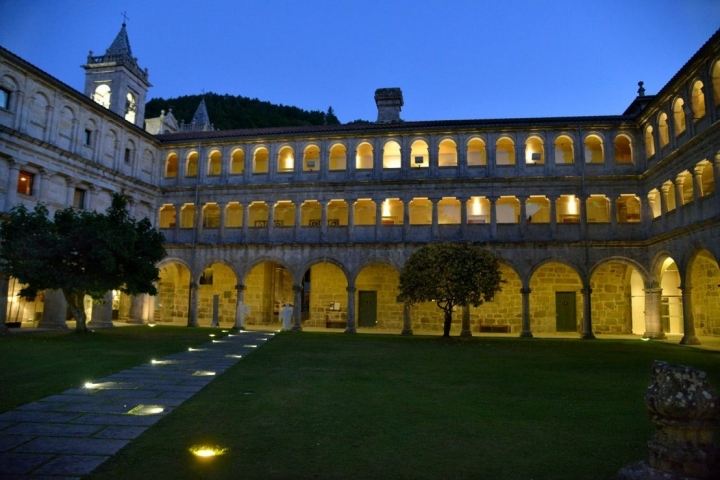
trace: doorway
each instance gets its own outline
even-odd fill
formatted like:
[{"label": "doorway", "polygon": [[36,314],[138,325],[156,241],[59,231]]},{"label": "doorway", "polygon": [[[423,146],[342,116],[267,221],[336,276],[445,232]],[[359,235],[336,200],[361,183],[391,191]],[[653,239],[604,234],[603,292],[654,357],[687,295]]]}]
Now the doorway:
[{"label": "doorway", "polygon": [[358,327],[375,327],[377,324],[377,291],[358,291],[359,295],[358,300],[359,300],[358,319]]},{"label": "doorway", "polygon": [[576,311],[576,292],[556,292],[556,332],[577,332]]}]

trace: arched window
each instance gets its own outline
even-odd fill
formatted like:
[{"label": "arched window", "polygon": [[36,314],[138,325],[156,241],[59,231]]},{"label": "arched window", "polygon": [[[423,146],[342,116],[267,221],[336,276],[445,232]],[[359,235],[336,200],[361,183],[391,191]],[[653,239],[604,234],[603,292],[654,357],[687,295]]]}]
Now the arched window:
[{"label": "arched window", "polygon": [[354,223],[358,226],[364,226],[375,225],[376,219],[376,211],[375,202],[370,199],[358,199],[352,207],[354,210]]},{"label": "arched window", "polygon": [[661,148],[669,144],[669,135],[667,119],[667,114],[663,111],[658,117],[658,132],[660,144]]},{"label": "arched window", "polygon": [[554,143],[555,151],[555,164],[570,164],[574,163],[574,142],[569,136],[561,135],[556,138]]},{"label": "arched window", "polygon": [[411,157],[410,155],[411,168],[429,168],[429,155],[428,146],[426,142],[421,140],[417,140],[412,143],[411,148]]},{"label": "arched window", "polygon": [[320,203],[316,200],[309,200],[304,202],[301,206],[301,226],[308,226],[319,227],[321,222],[322,210]]},{"label": "arched window", "polygon": [[609,207],[609,203],[607,197],[603,195],[590,195],[586,202],[587,223],[606,223],[610,222]]},{"label": "arched window", "polygon": [[593,135],[588,135],[584,141],[584,147],[585,163],[604,163],[604,158],[602,141],[599,136]]},{"label": "arched window", "polygon": [[675,136],[679,135],[686,130],[686,122],[684,108],[684,100],[678,96],[675,101],[673,105],[673,119],[675,127]]},{"label": "arched window", "polygon": [[716,106],[720,105],[720,61],[716,61],[713,67],[712,74],[712,80],[714,101],[714,105]]},{"label": "arched window", "polygon": [[248,208],[249,222],[247,227],[258,228],[266,228],[267,226],[269,209],[268,205],[264,202],[260,201],[256,201],[251,203]]},{"label": "arched window", "polygon": [[550,201],[544,196],[530,196],[526,202],[526,214],[527,222],[535,224],[540,223],[550,223]]},{"label": "arched window", "polygon": [[559,223],[579,223],[580,219],[580,206],[579,199],[574,196],[576,195],[561,195],[556,202],[556,221]]},{"label": "arched window", "polygon": [[693,84],[692,91],[691,102],[693,113],[693,120],[699,120],[705,116],[706,112],[705,96],[703,90],[703,85],[702,81],[698,80]]},{"label": "arched window", "polygon": [[261,147],[255,150],[253,154],[253,174],[262,173],[268,173],[268,164],[269,154],[267,148]]},{"label": "arched window", "polygon": [[364,142],[357,146],[356,155],[356,169],[360,170],[363,169],[373,169],[373,148],[368,142]]},{"label": "arched window", "polygon": [[401,150],[400,146],[397,142],[393,141],[389,141],[385,143],[383,150],[383,169],[399,169],[401,166]]},{"label": "arched window", "polygon": [[497,224],[515,224],[519,222],[519,215],[520,211],[518,199],[514,196],[501,196],[496,203]]},{"label": "arched window", "polygon": [[127,93],[126,97],[125,112],[124,118],[129,122],[135,123],[137,106],[135,97],[131,93]]},{"label": "arched window", "polygon": [[277,160],[277,172],[292,172],[294,169],[294,152],[292,148],[288,146],[284,146],[278,151]]},{"label": "arched window", "polygon": [[165,164],[165,178],[176,178],[178,175],[178,154],[172,153],[167,156]]},{"label": "arched window", "polygon": [[221,174],[222,164],[222,157],[221,152],[217,150],[213,150],[210,154],[208,160],[208,176],[218,176]]},{"label": "arched window", "polygon": [[198,160],[198,156],[197,152],[192,152],[188,155],[187,160],[186,177],[197,177]]},{"label": "arched window", "polygon": [[408,204],[409,212],[409,221],[411,225],[430,225],[432,222],[432,203],[428,198],[424,197],[415,198]]},{"label": "arched window", "polygon": [[231,159],[231,164],[230,175],[239,175],[244,172],[244,168],[245,158],[244,151],[241,149],[237,149],[232,152]]},{"label": "arched window", "polygon": [[496,143],[496,165],[515,165],[515,151],[514,142],[510,138],[506,137],[501,137]]},{"label": "arched window", "polygon": [[170,205],[166,204],[160,208],[159,217],[159,228],[174,228],[176,221],[176,210],[174,205]]},{"label": "arched window", "polygon": [[204,206],[203,212],[203,216],[202,220],[204,228],[214,229],[219,228],[220,224],[220,210],[219,206],[215,203],[209,203]]},{"label": "arched window", "polygon": [[310,145],[305,148],[303,155],[303,171],[309,172],[314,171],[319,171],[321,166],[320,165],[320,149],[315,145]]},{"label": "arched window", "polygon": [[194,204],[184,204],[181,209],[181,217],[180,228],[187,229],[194,228],[195,210]]},{"label": "arched window", "polygon": [[226,228],[237,228],[242,227],[243,213],[243,207],[237,202],[229,202],[226,208],[225,225]]},{"label": "arched window", "polygon": [[489,201],[486,197],[474,196],[467,201],[467,212],[468,224],[489,224],[491,220],[491,206]]},{"label": "arched window", "polygon": [[482,166],[486,165],[486,149],[485,144],[482,140],[478,138],[474,138],[468,142],[467,147],[467,166]]},{"label": "arched window", "polygon": [[295,225],[295,213],[296,207],[294,203],[290,201],[280,201],[275,204],[274,223],[274,227],[289,227]]},{"label": "arched window", "polygon": [[535,136],[531,136],[526,140],[525,145],[525,160],[527,164],[544,164],[544,146],[543,142],[540,138]]},{"label": "arched window", "polygon": [[640,200],[635,195],[629,194],[623,194],[616,200],[616,219],[618,223],[639,223],[641,220],[641,207]]},{"label": "arched window", "polygon": [[347,158],[347,151],[345,146],[341,144],[336,144],[331,147],[330,151],[329,162],[329,170],[334,171],[339,171],[346,170]]},{"label": "arched window", "polygon": [[445,139],[440,142],[438,149],[438,167],[457,167],[457,148],[455,142],[449,139]]},{"label": "arched window", "polygon": [[102,84],[95,88],[93,95],[93,100],[97,103],[101,105],[106,108],[110,108],[111,91],[110,87],[106,84]]},{"label": "arched window", "polygon": [[633,163],[632,150],[630,138],[621,134],[616,136],[614,140],[615,160],[616,163]]},{"label": "arched window", "polygon": [[333,199],[328,203],[327,212],[327,218],[328,226],[331,227],[348,226],[348,203],[341,199]]},{"label": "arched window", "polygon": [[644,136],[645,143],[646,157],[648,158],[652,157],[655,153],[655,145],[654,141],[653,128],[651,125],[647,125],[645,132],[645,138]]},{"label": "arched window", "polygon": [[400,225],[403,223],[404,211],[404,205],[402,201],[396,198],[388,198],[382,203],[381,210],[382,219],[381,220],[383,225]]},{"label": "arched window", "polygon": [[444,225],[445,224],[461,224],[461,205],[460,201],[453,197],[443,197],[438,203],[438,224]]}]

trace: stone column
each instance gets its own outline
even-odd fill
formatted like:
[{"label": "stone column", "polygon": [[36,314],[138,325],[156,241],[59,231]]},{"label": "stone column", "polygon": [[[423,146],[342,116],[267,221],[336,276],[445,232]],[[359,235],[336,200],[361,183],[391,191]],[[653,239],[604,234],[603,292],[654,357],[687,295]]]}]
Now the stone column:
[{"label": "stone column", "polygon": [[356,333],[355,304],[355,297],[356,289],[354,284],[349,284],[349,286],[345,288],[348,293],[347,302],[347,325],[345,333]]},{"label": "stone column", "polygon": [[580,225],[583,238],[587,238],[588,227],[587,216],[587,201],[588,197],[585,195],[579,195],[576,197],[579,201]]},{"label": "stone column", "polygon": [[516,197],[518,199],[520,207],[519,220],[521,235],[525,236],[527,232],[527,212],[526,203],[529,197],[525,195],[521,195]]},{"label": "stone column", "polygon": [[348,180],[352,180],[355,178],[357,150],[355,148],[349,149],[349,147],[346,151],[346,177]]},{"label": "stone column", "polygon": [[349,198],[345,201],[348,205],[348,226],[347,228],[348,236],[347,240],[350,242],[354,242],[354,229],[355,225],[354,218],[354,211],[356,199],[354,198]]},{"label": "stone column", "polygon": [[250,203],[242,204],[242,220],[241,233],[243,240],[246,240],[248,236],[249,220],[249,213]]},{"label": "stone column", "polygon": [[183,204],[181,203],[173,204],[175,211],[175,218],[174,235],[174,239],[175,243],[179,243],[180,233],[180,228],[182,217],[182,210]]},{"label": "stone column", "polygon": [[294,296],[293,315],[294,323],[291,331],[298,332],[303,330],[301,324],[301,310],[303,287],[300,285],[294,285],[293,288]]},{"label": "stone column", "polygon": [[411,154],[411,150],[409,146],[407,146],[407,138],[405,137],[400,140],[400,148],[401,166],[400,164],[401,176],[403,178],[407,178],[409,171],[413,168],[412,163],[415,159],[410,158]]},{"label": "stone column", "polygon": [[497,236],[497,222],[496,207],[496,203],[499,197],[495,196],[487,197],[490,202],[490,222],[491,238],[496,240]]},{"label": "stone column", "polygon": [[438,197],[434,197],[429,199],[432,205],[432,218],[431,233],[432,239],[436,240],[439,239],[439,227],[438,222],[439,224],[438,213],[438,203],[442,199]]},{"label": "stone column", "polygon": [[683,193],[684,179],[681,177],[676,177],[675,182],[675,192],[676,216],[678,219],[678,226],[682,225],[684,217],[684,212],[682,208],[681,208],[684,204],[684,197]]},{"label": "stone column", "polygon": [[583,310],[582,329],[581,338],[586,339],[594,339],[595,337],[592,331],[591,304],[591,298],[592,290],[589,285],[581,290],[583,297]]},{"label": "stone column", "polygon": [[697,204],[704,193],[702,183],[702,175],[703,167],[694,167],[693,172],[692,170],[693,176],[693,192],[694,202]]},{"label": "stone column", "polygon": [[607,197],[609,205],[610,226],[611,232],[611,238],[614,238],[617,232],[617,210],[616,206],[617,202],[620,197]]},{"label": "stone column", "polygon": [[428,157],[430,174],[431,178],[437,178],[439,171],[439,166],[438,162],[439,154],[439,145],[434,143],[431,139],[428,145]]},{"label": "stone column", "polygon": [[382,232],[381,230],[382,228],[382,199],[373,199],[375,203],[376,207],[375,231],[375,241],[380,241]]},{"label": "stone column", "polygon": [[688,345],[699,345],[700,343],[696,335],[695,330],[693,305],[691,292],[693,288],[690,286],[681,286],[680,289],[682,292],[682,302],[683,320],[684,334],[679,344]]},{"label": "stone column", "polygon": [[245,285],[238,284],[235,287],[237,293],[236,296],[236,306],[235,321],[234,328],[241,330],[245,330],[245,316],[248,314],[249,310],[244,303],[244,293],[246,289]]},{"label": "stone column", "polygon": [[413,335],[412,323],[411,310],[411,305],[406,301],[403,306],[403,328],[400,335]]},{"label": "stone column", "polygon": [[268,202],[268,210],[267,233],[267,239],[269,242],[273,242],[274,230],[274,221],[276,204],[273,202]]},{"label": "stone column", "polygon": [[639,198],[641,205],[641,224],[646,228],[651,224],[654,218],[653,211],[653,206],[656,199],[656,195],[648,193],[645,195],[640,195]]},{"label": "stone column", "polygon": [[13,159],[10,159],[9,164],[9,172],[6,197],[5,202],[5,211],[8,211],[16,205],[18,183],[21,167],[20,163]]},{"label": "stone column", "polygon": [[205,205],[199,203],[194,205],[194,214],[195,238],[196,242],[200,242],[202,240],[204,233],[204,217]]},{"label": "stone column", "polygon": [[456,153],[458,173],[460,177],[465,178],[468,176],[467,155],[467,148],[462,146],[459,139],[454,139],[456,144]]},{"label": "stone column", "polygon": [[661,188],[661,193],[660,197],[661,203],[661,211],[663,227],[663,231],[667,231],[668,225],[668,204],[669,186],[663,185]]},{"label": "stone column", "polygon": [[461,216],[460,214],[461,237],[463,240],[467,238],[467,226],[468,222],[467,213],[467,204],[469,197],[462,196],[457,198],[460,203],[460,210]]},{"label": "stone column", "polygon": [[50,289],[44,291],[44,308],[43,315],[37,326],[38,328],[61,329],[68,329],[66,322],[66,315],[67,303],[61,290],[48,290]]},{"label": "stone column", "polygon": [[410,206],[407,197],[404,197],[400,199],[403,203],[403,241],[410,241]]},{"label": "stone column", "polygon": [[472,337],[472,334],[470,324],[470,305],[462,307],[462,313],[461,328],[460,337]]},{"label": "stone column", "polygon": [[91,317],[88,323],[88,328],[106,328],[113,327],[112,318],[112,310],[113,292],[109,290],[105,295],[102,303],[93,303]]},{"label": "stone column", "polygon": [[301,233],[300,228],[301,230],[302,210],[303,201],[298,201],[297,203],[293,202],[295,206],[294,232],[295,242],[299,241],[301,237]]},{"label": "stone column", "polygon": [[556,203],[559,197],[557,198],[548,197],[549,202],[550,216],[550,223],[549,221],[550,229],[550,237],[554,239],[557,235],[557,222]]},{"label": "stone column", "polygon": [[644,288],[645,296],[645,320],[646,330],[642,338],[655,339],[665,339],[666,337],[662,329],[661,316],[661,302],[662,288]]},{"label": "stone column", "polygon": [[192,281],[189,286],[190,291],[190,295],[188,309],[188,320],[187,327],[198,327],[198,309],[199,287],[198,283]]},{"label": "stone column", "polygon": [[520,336],[522,338],[532,338],[533,336],[531,331],[530,318],[530,300],[531,288],[521,288],[520,292],[522,296],[522,330]]},{"label": "stone column", "polygon": [[137,324],[141,324],[145,323],[143,318],[144,308],[144,300],[143,296],[130,296],[130,308],[129,315],[128,319],[126,323]]},{"label": "stone column", "polygon": [[326,241],[328,232],[328,210],[329,200],[324,199],[319,201],[321,208],[320,233],[321,241]]},{"label": "stone column", "polygon": [[220,243],[224,243],[225,236],[226,218],[226,214],[227,202],[218,202],[217,204],[220,211],[219,226],[218,235],[218,239]]}]

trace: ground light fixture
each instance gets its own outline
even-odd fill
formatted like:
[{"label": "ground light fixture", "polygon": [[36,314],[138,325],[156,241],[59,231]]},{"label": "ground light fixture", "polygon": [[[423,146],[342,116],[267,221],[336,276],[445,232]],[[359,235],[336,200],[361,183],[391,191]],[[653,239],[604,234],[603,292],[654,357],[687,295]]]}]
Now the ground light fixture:
[{"label": "ground light fixture", "polygon": [[198,457],[205,458],[211,458],[217,456],[222,455],[227,452],[228,448],[224,448],[217,446],[197,445],[189,447],[189,451],[194,455]]}]

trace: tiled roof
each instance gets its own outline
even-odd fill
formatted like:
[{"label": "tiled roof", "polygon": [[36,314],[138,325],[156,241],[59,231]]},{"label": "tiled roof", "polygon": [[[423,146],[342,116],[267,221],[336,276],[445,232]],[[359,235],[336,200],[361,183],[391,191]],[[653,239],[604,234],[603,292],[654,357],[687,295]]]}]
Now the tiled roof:
[{"label": "tiled roof", "polygon": [[126,29],[126,25],[127,24],[123,23],[120,31],[106,52],[106,55],[126,55],[132,58],[132,54],[130,45],[129,40]]}]

